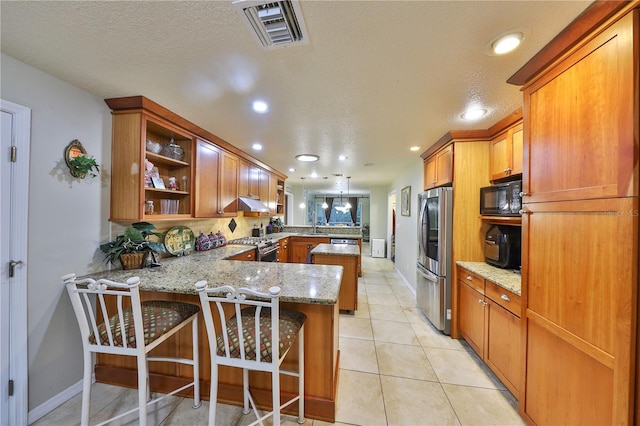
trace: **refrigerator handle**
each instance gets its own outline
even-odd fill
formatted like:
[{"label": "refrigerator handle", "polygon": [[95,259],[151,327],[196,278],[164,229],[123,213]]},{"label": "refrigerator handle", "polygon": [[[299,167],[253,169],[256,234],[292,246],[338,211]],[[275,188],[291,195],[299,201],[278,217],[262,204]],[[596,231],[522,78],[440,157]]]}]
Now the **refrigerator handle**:
[{"label": "refrigerator handle", "polygon": [[437,282],[440,277],[434,274],[430,271],[423,267],[422,265],[418,264],[417,267],[417,271],[424,277],[431,281],[436,282]]}]

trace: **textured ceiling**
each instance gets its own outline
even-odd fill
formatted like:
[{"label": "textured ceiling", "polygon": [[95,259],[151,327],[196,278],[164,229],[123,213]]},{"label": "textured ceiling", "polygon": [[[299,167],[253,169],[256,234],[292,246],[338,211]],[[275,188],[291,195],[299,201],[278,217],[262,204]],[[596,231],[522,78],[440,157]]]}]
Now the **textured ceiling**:
[{"label": "textured ceiling", "polygon": [[[505,81],[591,3],[583,1],[302,1],[301,7],[311,44],[267,51],[259,47],[229,1],[147,1],[143,2],[79,1],[64,2],[2,1],[0,5],[1,51],[102,98],[143,95],[195,123],[288,175],[294,184],[313,171],[330,179],[305,180],[305,188],[340,189],[347,181],[331,176],[336,172],[351,177],[350,192],[368,192],[369,185],[387,185],[416,162],[420,154],[449,130],[487,128],[522,105],[520,89]],[[487,56],[483,46],[497,34],[520,26],[532,32],[520,49],[507,56]],[[483,120],[467,124],[458,117],[466,107],[478,104],[490,110]],[[261,116],[251,111],[251,101],[259,97],[270,103],[270,112]],[[322,158],[314,164],[296,163],[295,154],[316,153]],[[265,146],[261,153],[252,152],[251,143],[258,141]],[[349,159],[340,163],[335,158],[344,153]],[[417,153],[408,151],[413,144],[422,147]]]}]

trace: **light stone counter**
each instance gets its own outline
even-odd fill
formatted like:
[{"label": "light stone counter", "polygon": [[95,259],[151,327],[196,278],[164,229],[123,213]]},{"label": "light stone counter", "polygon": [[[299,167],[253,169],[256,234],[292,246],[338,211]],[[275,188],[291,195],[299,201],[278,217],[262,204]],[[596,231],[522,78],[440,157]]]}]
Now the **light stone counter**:
[{"label": "light stone counter", "polygon": [[118,282],[125,282],[128,277],[140,276],[140,290],[184,294],[196,294],[195,283],[201,280],[207,280],[210,286],[229,285],[236,288],[243,287],[266,293],[271,286],[278,286],[282,289],[280,301],[313,304],[337,304],[343,272],[343,266],[317,265],[268,262],[227,261],[223,259],[255,248],[251,246],[229,245],[224,247],[202,252],[193,252],[187,256],[163,258],[160,267],[129,270],[119,269],[91,275],[95,279],[104,278]]},{"label": "light stone counter", "polygon": [[486,279],[495,283],[499,286],[517,295],[521,295],[521,275],[516,273],[509,269],[503,269],[492,266],[484,262],[473,262],[457,261],[456,264],[464,268],[481,276]]},{"label": "light stone counter", "polygon": [[360,255],[360,249],[358,245],[342,244],[328,244],[325,243],[317,245],[314,249],[310,250],[312,255],[319,254],[331,255],[344,256],[356,256],[356,257]]}]

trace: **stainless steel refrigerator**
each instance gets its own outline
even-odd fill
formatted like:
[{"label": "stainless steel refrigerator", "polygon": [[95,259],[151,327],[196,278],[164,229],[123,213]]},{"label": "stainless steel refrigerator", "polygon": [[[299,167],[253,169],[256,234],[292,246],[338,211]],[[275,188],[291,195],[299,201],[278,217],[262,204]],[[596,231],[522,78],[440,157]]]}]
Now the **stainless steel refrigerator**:
[{"label": "stainless steel refrigerator", "polygon": [[452,187],[439,187],[419,194],[418,243],[417,278],[416,284],[417,304],[429,321],[439,330],[448,335],[450,334],[451,307],[452,253],[452,214],[453,210]]}]

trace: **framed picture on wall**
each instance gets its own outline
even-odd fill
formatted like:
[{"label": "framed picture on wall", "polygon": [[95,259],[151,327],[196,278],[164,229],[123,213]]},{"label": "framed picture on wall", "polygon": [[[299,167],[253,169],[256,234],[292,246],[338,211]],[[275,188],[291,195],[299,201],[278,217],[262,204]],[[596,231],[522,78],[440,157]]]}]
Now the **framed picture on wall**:
[{"label": "framed picture on wall", "polygon": [[411,186],[406,186],[408,187],[404,187],[401,191],[401,205],[400,209],[401,211],[401,215],[406,216],[410,216],[410,212],[411,202],[410,204],[411,196]]}]

